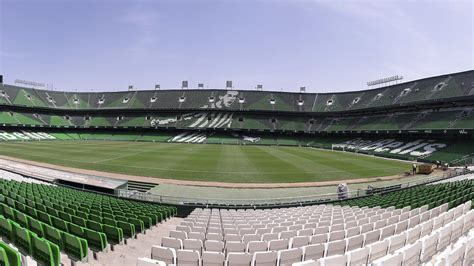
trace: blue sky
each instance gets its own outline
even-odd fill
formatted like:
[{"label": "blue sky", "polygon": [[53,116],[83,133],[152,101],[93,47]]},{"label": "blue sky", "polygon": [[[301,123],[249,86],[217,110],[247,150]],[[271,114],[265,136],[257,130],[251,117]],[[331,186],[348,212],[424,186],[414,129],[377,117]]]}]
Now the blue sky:
[{"label": "blue sky", "polygon": [[398,74],[409,80],[447,73],[473,69],[474,59],[473,2],[469,0],[449,1],[409,1],[405,0],[351,1],[316,1],[186,0],[141,1],[69,0],[0,0],[0,71],[5,77],[6,83],[12,83],[17,78],[53,84],[56,89],[71,91],[126,90],[130,83],[138,89],[152,89],[157,82],[163,88],[178,88],[182,80],[189,80],[190,87],[197,87],[197,83],[204,83],[207,88],[224,87],[226,80],[233,80],[235,88],[250,89],[261,83],[266,90],[296,90],[302,85],[312,92],[345,91],[366,88],[366,81]]}]

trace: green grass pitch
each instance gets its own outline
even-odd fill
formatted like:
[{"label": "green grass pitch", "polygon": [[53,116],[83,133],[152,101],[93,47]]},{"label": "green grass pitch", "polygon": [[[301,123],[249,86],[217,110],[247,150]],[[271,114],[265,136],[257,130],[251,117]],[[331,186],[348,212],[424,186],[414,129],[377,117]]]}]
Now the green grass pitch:
[{"label": "green grass pitch", "polygon": [[45,141],[41,142],[20,142],[0,143],[0,154],[30,160],[65,166],[125,174],[185,180],[230,182],[239,183],[277,183],[329,181],[362,178],[387,176],[400,174],[410,169],[409,163],[349,153],[295,147],[273,146],[252,146],[160,143],[140,142],[84,141]]}]

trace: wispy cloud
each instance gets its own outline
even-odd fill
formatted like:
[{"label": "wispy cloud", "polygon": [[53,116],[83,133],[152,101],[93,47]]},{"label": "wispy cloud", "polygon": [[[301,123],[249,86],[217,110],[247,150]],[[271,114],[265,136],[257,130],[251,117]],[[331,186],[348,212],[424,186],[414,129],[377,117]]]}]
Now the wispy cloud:
[{"label": "wispy cloud", "polygon": [[0,51],[0,58],[13,59],[22,59],[27,57],[29,56],[25,53],[12,52]]},{"label": "wispy cloud", "polygon": [[[417,75],[427,75],[436,68],[430,63],[439,62],[442,55],[441,49],[437,45],[437,41],[432,39],[427,33],[426,30],[420,29],[419,22],[414,22],[412,16],[406,13],[406,5],[411,3],[408,1],[323,1],[318,3],[332,11],[357,20],[363,22],[375,28],[377,34],[384,34],[381,45],[385,43],[388,54],[392,49],[392,54],[398,54],[406,58],[416,58],[417,60],[413,62],[407,62],[403,68],[400,64],[393,68],[391,60],[387,60],[385,71],[398,71],[402,73],[411,73]],[[394,41],[390,46],[390,36],[393,36]],[[376,42],[378,41],[376,36],[369,36]]]},{"label": "wispy cloud", "polygon": [[157,53],[156,45],[158,42],[158,36],[156,33],[159,18],[157,13],[147,7],[147,3],[138,3],[128,9],[127,8],[127,13],[123,16],[119,18],[119,22],[127,24],[134,28],[136,35],[130,40],[130,44],[129,51],[131,55],[138,57],[148,56]]}]

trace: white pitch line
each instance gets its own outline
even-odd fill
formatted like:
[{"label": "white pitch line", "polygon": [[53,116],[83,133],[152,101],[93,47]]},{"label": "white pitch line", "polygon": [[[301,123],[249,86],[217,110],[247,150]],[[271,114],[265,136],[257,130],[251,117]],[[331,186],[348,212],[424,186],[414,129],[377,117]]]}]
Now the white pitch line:
[{"label": "white pitch line", "polygon": [[94,164],[102,164],[100,163],[110,161],[114,160],[127,157],[141,154],[145,153],[160,150],[165,148],[154,148],[156,149],[143,150],[139,152],[126,154],[110,158],[100,160],[92,162]]}]

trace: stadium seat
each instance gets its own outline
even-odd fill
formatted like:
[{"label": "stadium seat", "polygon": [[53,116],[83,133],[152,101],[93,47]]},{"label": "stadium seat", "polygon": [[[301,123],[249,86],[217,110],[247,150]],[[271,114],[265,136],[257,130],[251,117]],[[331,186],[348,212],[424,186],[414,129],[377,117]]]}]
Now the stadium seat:
[{"label": "stadium seat", "polygon": [[28,224],[28,229],[30,230],[40,237],[44,237],[43,226],[42,228],[41,222],[37,220],[32,218],[33,217],[28,216],[27,218]]},{"label": "stadium seat", "polygon": [[268,242],[268,250],[271,251],[276,251],[280,250],[287,249],[289,245],[289,240],[287,239],[279,239],[277,240],[272,240]]},{"label": "stadium seat", "polygon": [[123,234],[122,229],[113,226],[107,225],[103,225],[103,232],[107,237],[108,242],[112,245],[121,244],[123,241]]},{"label": "stadium seat", "polygon": [[183,243],[183,248],[187,250],[193,250],[198,252],[201,253],[203,249],[203,243],[201,240],[195,239],[186,239],[182,241]]},{"label": "stadium seat", "polygon": [[26,254],[32,254],[33,247],[32,244],[31,238],[34,233],[24,228],[23,228],[18,224],[14,222],[12,222],[13,237],[15,246],[18,248],[21,253]]},{"label": "stadium seat", "polygon": [[60,231],[55,228],[43,223],[42,226],[45,238],[51,242],[59,246],[62,251],[64,248],[63,241]]},{"label": "stadium seat", "polygon": [[138,257],[136,266],[167,266],[167,264],[165,262],[157,260],[155,260],[148,258],[139,258]]},{"label": "stadium seat", "polygon": [[363,246],[364,240],[364,235],[358,235],[346,239],[347,243],[346,245],[347,247],[347,251],[350,251],[361,248]]},{"label": "stadium seat", "polygon": [[346,265],[347,263],[347,256],[345,255],[333,255],[335,256],[330,256],[321,258],[320,261],[321,266],[341,265]]},{"label": "stadium seat", "polygon": [[234,253],[245,252],[246,248],[246,244],[242,242],[238,241],[227,241],[225,245],[226,253]]},{"label": "stadium seat", "polygon": [[224,250],[224,243],[223,241],[213,240],[206,240],[204,243],[205,249],[206,251],[219,252],[223,252]]},{"label": "stadium seat", "polygon": [[387,240],[383,240],[385,241],[376,242],[367,246],[369,249],[369,262],[372,261],[376,260],[386,255],[387,254],[389,242]]},{"label": "stadium seat", "polygon": [[181,239],[172,238],[168,237],[163,237],[161,241],[161,246],[171,248],[177,249],[181,249],[183,248],[183,244]]},{"label": "stadium seat", "polygon": [[416,243],[406,246],[399,251],[403,254],[402,265],[419,265],[420,263],[420,257],[422,245],[421,242],[417,241]]},{"label": "stadium seat", "polygon": [[6,237],[7,240],[12,241],[13,239],[13,231],[11,222],[5,217],[1,216],[0,217],[0,232],[2,236]]},{"label": "stadium seat", "polygon": [[325,252],[325,246],[322,244],[313,244],[303,247],[304,253],[304,260],[317,260],[323,257]]},{"label": "stadium seat", "polygon": [[366,265],[368,261],[369,255],[369,248],[366,247],[362,248],[356,249],[347,253],[348,259],[348,266],[362,265]]},{"label": "stadium seat", "polygon": [[267,243],[266,241],[251,241],[247,243],[247,246],[246,251],[249,253],[253,253],[259,251],[267,251],[268,248]]},{"label": "stadium seat", "polygon": [[278,264],[281,265],[289,265],[293,263],[300,262],[302,261],[303,257],[303,248],[294,248],[290,249],[282,250],[278,251]]},{"label": "stadium seat", "polygon": [[293,248],[303,247],[304,246],[309,245],[310,241],[310,237],[308,236],[299,236],[291,238],[290,242],[290,246]]},{"label": "stadium seat", "polygon": [[227,253],[226,264],[226,266],[235,266],[250,265],[251,263],[253,258],[251,254],[249,253],[233,252],[229,252],[231,253]]},{"label": "stadium seat", "polygon": [[403,254],[401,253],[394,253],[396,254],[391,254],[387,256],[385,256],[372,262],[372,265],[377,266],[401,266],[402,264]]},{"label": "stadium seat", "polygon": [[252,265],[257,266],[272,266],[277,264],[278,258],[278,253],[275,251],[258,251],[253,254],[252,263]]},{"label": "stadium seat", "polygon": [[166,264],[170,264],[175,265],[176,263],[176,253],[174,249],[165,247],[157,246],[152,246],[151,254],[151,258],[155,260],[157,260],[165,262]]},{"label": "stadium seat", "polygon": [[464,260],[463,265],[472,265],[474,262],[474,237],[471,237],[467,242],[466,244],[464,256]]},{"label": "stadium seat", "polygon": [[21,256],[21,254],[16,250],[4,242],[0,240],[0,250],[1,248],[0,257],[0,264],[3,263],[3,265],[20,266],[22,265]]},{"label": "stadium seat", "polygon": [[465,250],[466,246],[465,244],[459,244],[461,245],[454,246],[451,250],[451,251],[446,257],[446,265],[463,265],[464,257]]},{"label": "stadium seat", "polygon": [[88,253],[88,246],[87,241],[65,232],[61,232],[61,236],[65,252],[72,261],[82,261],[86,259],[87,259]]},{"label": "stadium seat", "polygon": [[176,253],[176,261],[178,265],[180,265],[199,266],[201,261],[200,253],[198,251],[194,250],[177,250]]},{"label": "stadium seat", "polygon": [[84,237],[87,241],[89,247],[92,251],[97,252],[103,251],[106,249],[107,245],[107,239],[106,234],[91,230],[87,228],[83,228],[84,236]]},{"label": "stadium seat", "polygon": [[435,233],[426,236],[420,239],[422,243],[420,260],[424,263],[428,262],[431,258],[431,257],[437,253],[437,245],[439,237],[439,233],[437,232],[433,232]]},{"label": "stadium seat", "polygon": [[216,266],[220,266],[224,265],[225,261],[225,257],[224,253],[220,252],[204,251],[202,255],[202,265]]},{"label": "stadium seat", "polygon": [[397,250],[404,246],[406,242],[406,236],[403,232],[402,234],[398,234],[391,237],[387,238],[387,240],[389,243],[389,247],[388,252],[391,253],[392,253]]},{"label": "stadium seat", "polygon": [[60,264],[60,250],[58,246],[46,240],[39,237],[34,234],[31,235],[32,247],[32,254],[34,259],[38,262],[44,265],[56,266]]}]

